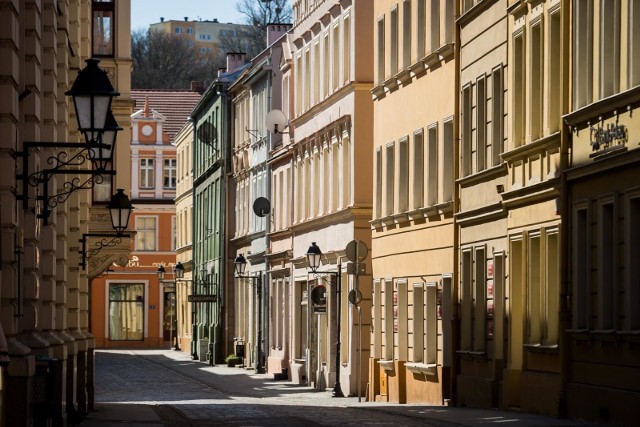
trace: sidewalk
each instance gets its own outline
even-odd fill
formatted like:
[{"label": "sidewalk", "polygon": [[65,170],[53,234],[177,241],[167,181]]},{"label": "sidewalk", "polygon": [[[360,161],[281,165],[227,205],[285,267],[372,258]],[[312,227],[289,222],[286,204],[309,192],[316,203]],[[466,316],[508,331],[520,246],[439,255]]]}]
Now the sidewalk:
[{"label": "sidewalk", "polygon": [[[96,382],[96,410],[88,415],[78,426],[85,427],[141,427],[222,425],[218,421],[225,420],[224,425],[277,425],[275,418],[260,418],[261,406],[282,408],[278,412],[290,415],[302,411],[314,422],[300,423],[295,425],[393,425],[382,420],[395,420],[398,425],[456,426],[473,426],[491,424],[534,427],[551,426],[592,426],[597,425],[524,413],[424,405],[366,402],[363,396],[360,403],[357,397],[332,398],[330,390],[321,391],[283,381],[274,381],[273,376],[239,368],[230,368],[225,365],[212,366],[191,360],[188,354],[174,351],[123,350],[119,351],[97,351]],[[113,379],[130,365],[148,382],[152,375],[143,373],[136,363],[145,363],[144,368],[167,380],[157,388],[135,391],[132,384],[127,391],[127,381]],[[133,383],[136,379],[136,372],[127,375]],[[117,357],[120,364],[109,359]],[[208,422],[209,416],[218,422]]]}]

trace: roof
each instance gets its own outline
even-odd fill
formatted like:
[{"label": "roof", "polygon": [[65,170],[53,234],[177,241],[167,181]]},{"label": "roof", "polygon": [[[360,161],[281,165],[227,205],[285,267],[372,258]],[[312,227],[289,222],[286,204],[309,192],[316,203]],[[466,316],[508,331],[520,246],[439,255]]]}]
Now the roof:
[{"label": "roof", "polygon": [[169,138],[169,142],[173,142],[175,136],[182,128],[187,121],[194,107],[201,98],[201,94],[195,91],[187,90],[132,90],[131,94],[135,102],[134,112],[145,109],[145,102],[148,98],[148,107],[156,111],[166,118],[163,124],[163,129]]}]

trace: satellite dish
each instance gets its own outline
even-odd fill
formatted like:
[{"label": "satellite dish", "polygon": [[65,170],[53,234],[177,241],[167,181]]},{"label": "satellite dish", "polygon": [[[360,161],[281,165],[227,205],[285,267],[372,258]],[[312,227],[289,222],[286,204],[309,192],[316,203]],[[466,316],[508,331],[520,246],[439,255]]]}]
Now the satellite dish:
[{"label": "satellite dish", "polygon": [[270,204],[269,200],[263,197],[258,197],[254,202],[253,206],[253,210],[255,214],[259,217],[264,217],[270,213]]},{"label": "satellite dish", "polygon": [[284,113],[281,110],[275,109],[268,112],[266,116],[266,124],[269,131],[276,134],[281,133],[279,134],[285,133],[281,131],[287,126],[287,119]]}]

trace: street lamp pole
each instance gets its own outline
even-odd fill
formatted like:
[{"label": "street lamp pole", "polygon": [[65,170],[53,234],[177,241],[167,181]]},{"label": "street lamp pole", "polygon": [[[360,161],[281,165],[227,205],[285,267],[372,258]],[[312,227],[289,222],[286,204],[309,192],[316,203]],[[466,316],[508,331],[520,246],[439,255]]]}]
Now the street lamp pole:
[{"label": "street lamp pole", "polygon": [[252,287],[256,289],[258,309],[257,312],[257,332],[256,355],[256,362],[255,373],[261,374],[266,372],[262,363],[262,283],[262,274],[255,276],[250,276],[244,275],[247,262],[245,258],[242,254],[239,254],[234,261],[236,277],[250,279]]},{"label": "street lamp pole", "polygon": [[336,298],[336,322],[337,332],[336,349],[335,353],[336,377],[334,387],[332,393],[332,397],[344,397],[340,382],[341,348],[341,282],[342,278],[341,263],[338,261],[336,273],[332,271],[322,272],[317,271],[320,265],[322,253],[319,247],[313,241],[306,254],[309,263],[309,267],[314,274],[327,274],[335,276],[336,280],[335,292]]}]

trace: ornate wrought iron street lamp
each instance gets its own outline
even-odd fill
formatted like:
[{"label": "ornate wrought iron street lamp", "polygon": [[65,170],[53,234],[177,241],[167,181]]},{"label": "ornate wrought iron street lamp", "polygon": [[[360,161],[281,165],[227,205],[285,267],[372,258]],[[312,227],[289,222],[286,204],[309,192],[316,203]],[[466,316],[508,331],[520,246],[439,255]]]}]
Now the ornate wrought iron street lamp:
[{"label": "ornate wrought iron street lamp", "polygon": [[340,356],[341,348],[341,291],[341,280],[342,276],[341,265],[338,261],[337,267],[337,271],[325,271],[323,272],[317,271],[321,264],[322,252],[315,242],[312,242],[312,244],[308,249],[306,255],[311,272],[316,276],[324,274],[334,275],[336,279],[335,293],[336,297],[336,323],[337,327],[336,356],[335,362],[336,368],[336,377],[334,387],[332,391],[332,397],[344,397],[343,391],[341,390],[340,379],[340,370],[341,360]]},{"label": "ornate wrought iron street lamp", "polygon": [[247,262],[245,258],[241,253],[235,258],[234,263],[236,277],[241,278],[250,279],[252,287],[256,289],[258,308],[257,319],[258,317],[257,332],[256,355],[256,360],[255,373],[266,373],[262,361],[263,357],[262,346],[262,278],[261,273],[255,276],[249,276],[245,274]]}]

